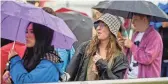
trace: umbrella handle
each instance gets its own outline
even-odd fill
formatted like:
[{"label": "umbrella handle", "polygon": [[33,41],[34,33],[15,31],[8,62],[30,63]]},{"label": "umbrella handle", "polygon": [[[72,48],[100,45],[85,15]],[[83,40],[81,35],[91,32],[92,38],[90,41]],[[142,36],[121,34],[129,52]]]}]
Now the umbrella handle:
[{"label": "umbrella handle", "polygon": [[16,42],[15,40],[12,46],[12,49],[14,49]]},{"label": "umbrella handle", "polygon": [[131,40],[132,39],[133,31],[131,28],[129,35],[129,39]]},{"label": "umbrella handle", "polygon": [[129,38],[128,32],[125,30],[124,29],[124,33],[127,39],[128,38]]},{"label": "umbrella handle", "polygon": [[[18,32],[20,27],[21,20],[20,18],[18,27],[17,32],[15,38],[15,40],[16,40],[17,36],[18,36]],[[14,41],[12,48],[13,50],[15,46],[15,44],[16,42],[17,41]]]}]

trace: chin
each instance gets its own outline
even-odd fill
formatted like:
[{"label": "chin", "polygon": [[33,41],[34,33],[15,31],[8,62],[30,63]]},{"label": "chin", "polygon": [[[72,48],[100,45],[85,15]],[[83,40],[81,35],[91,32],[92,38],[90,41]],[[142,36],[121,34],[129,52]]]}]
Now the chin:
[{"label": "chin", "polygon": [[33,45],[27,44],[26,43],[26,47],[30,48],[34,46]]},{"label": "chin", "polygon": [[106,40],[103,38],[97,38],[100,40]]},{"label": "chin", "polygon": [[97,38],[100,40],[103,38],[99,37]]}]

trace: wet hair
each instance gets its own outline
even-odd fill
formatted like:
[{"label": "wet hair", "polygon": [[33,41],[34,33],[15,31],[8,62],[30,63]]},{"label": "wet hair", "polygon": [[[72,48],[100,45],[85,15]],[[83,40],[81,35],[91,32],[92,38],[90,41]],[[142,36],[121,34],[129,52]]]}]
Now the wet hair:
[{"label": "wet hair", "polygon": [[145,17],[147,18],[148,22],[150,22],[151,18],[151,16],[147,15],[140,14],[136,13],[132,14],[135,15],[136,15],[140,17],[141,19]]},{"label": "wet hair", "polygon": [[[33,23],[33,32],[35,36],[35,40],[36,40],[34,47],[28,48],[27,46],[27,48],[24,55],[23,60],[24,60],[23,64],[26,70],[29,72],[32,70],[40,63],[41,59],[42,58],[46,55],[44,54],[48,52],[48,48],[52,47],[51,46],[51,44],[53,37],[54,31],[51,29],[43,25],[35,23]],[[53,48],[52,48],[53,50],[55,49]],[[30,26],[30,23],[29,24]]]},{"label": "wet hair", "polygon": [[54,10],[52,8],[48,7],[43,7],[42,9],[46,12],[48,13],[56,16],[56,14]]}]

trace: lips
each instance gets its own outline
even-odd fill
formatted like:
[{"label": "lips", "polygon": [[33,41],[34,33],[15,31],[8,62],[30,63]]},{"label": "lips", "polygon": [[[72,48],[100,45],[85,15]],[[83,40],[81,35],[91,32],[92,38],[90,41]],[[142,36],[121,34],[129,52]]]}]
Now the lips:
[{"label": "lips", "polygon": [[27,38],[26,41],[26,43],[29,43],[30,42]]},{"label": "lips", "polygon": [[101,34],[101,32],[97,32],[97,34]]}]

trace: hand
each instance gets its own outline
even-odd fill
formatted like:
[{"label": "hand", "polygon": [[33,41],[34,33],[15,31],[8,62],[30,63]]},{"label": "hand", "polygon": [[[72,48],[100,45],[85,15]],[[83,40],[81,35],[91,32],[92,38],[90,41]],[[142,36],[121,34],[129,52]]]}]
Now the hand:
[{"label": "hand", "polygon": [[96,63],[99,59],[103,59],[102,58],[97,52],[96,54],[93,58],[93,61]]},{"label": "hand", "polygon": [[121,47],[125,46],[124,45],[125,39],[121,38],[118,38],[118,42]]},{"label": "hand", "polygon": [[14,49],[12,49],[9,51],[8,60],[12,57],[16,55],[17,55],[17,54]]},{"label": "hand", "polygon": [[130,48],[132,47],[133,43],[130,39],[126,38],[128,39],[125,39],[124,44],[125,47]]},{"label": "hand", "polygon": [[97,68],[95,64],[94,64],[92,68],[92,71],[97,74],[98,74]]},{"label": "hand", "polygon": [[7,84],[11,84],[11,77],[9,71],[6,71],[3,75],[2,77],[4,82]]}]

